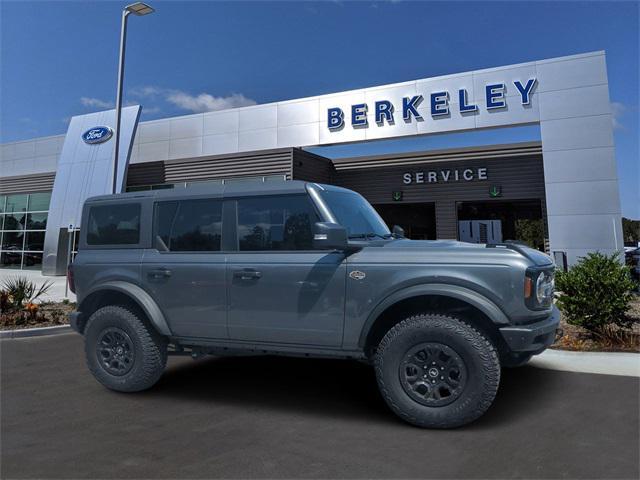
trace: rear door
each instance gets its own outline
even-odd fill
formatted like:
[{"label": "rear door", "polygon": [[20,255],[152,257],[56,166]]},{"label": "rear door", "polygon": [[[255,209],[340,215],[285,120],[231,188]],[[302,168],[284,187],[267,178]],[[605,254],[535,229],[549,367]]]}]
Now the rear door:
[{"label": "rear door", "polygon": [[205,198],[157,202],[154,207],[153,248],[145,251],[142,270],[142,281],[163,311],[174,335],[184,337],[227,338],[226,317],[225,255],[221,250],[222,222],[222,198]]},{"label": "rear door", "polygon": [[344,254],[330,251],[319,251],[312,248],[312,226],[320,218],[307,194],[241,198],[236,201],[237,236],[236,251],[228,254],[227,282],[229,294],[228,326],[230,339],[257,342],[282,343],[327,346],[341,346],[344,316],[346,267]]}]

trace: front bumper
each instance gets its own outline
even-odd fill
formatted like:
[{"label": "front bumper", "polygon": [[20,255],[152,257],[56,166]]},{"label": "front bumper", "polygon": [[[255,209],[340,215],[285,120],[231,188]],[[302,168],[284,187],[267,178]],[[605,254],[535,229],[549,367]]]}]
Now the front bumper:
[{"label": "front bumper", "polygon": [[554,342],[560,319],[560,311],[554,306],[550,316],[541,321],[531,324],[519,326],[512,326],[500,328],[500,332],[509,349],[514,352],[523,352],[540,353]]},{"label": "front bumper", "polygon": [[82,313],[78,311],[74,311],[68,314],[68,316],[70,325],[73,330],[79,333],[82,333],[79,326],[82,315]]}]

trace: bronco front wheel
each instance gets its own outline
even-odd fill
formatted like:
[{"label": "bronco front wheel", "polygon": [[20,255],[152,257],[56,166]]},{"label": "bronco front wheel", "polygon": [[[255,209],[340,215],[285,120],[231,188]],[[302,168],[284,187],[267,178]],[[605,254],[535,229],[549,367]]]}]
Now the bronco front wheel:
[{"label": "bronco front wheel", "polygon": [[385,336],[376,350],[374,362],[379,388],[389,407],[404,420],[420,427],[439,428],[452,428],[466,424],[480,417],[492,404],[498,388],[500,376],[500,363],[495,347],[487,338],[470,325],[454,317],[436,314],[424,314],[409,318],[395,325]]}]

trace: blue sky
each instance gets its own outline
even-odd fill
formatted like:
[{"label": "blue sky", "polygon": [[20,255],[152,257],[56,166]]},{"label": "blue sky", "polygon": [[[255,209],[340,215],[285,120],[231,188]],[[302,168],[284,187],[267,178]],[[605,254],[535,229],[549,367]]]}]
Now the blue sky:
[{"label": "blue sky", "polygon": [[[640,219],[638,130],[639,2],[421,2],[399,1],[377,2],[150,2],[158,11],[151,16],[130,19],[127,59],[125,103],[142,103],[144,120],[256,103],[264,103],[597,50],[606,50],[611,98],[615,119],[615,134],[623,215]],[[64,133],[70,116],[109,108],[114,103],[120,15],[124,2],[37,2],[0,1],[1,85],[0,142]],[[520,141],[540,138],[537,126],[461,134],[433,136],[322,149],[323,154],[338,156]]]}]

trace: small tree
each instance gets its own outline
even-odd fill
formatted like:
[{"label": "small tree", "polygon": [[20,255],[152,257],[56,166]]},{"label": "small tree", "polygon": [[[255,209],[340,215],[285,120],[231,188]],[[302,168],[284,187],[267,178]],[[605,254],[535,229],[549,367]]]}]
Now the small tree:
[{"label": "small tree", "polygon": [[517,219],[515,222],[515,233],[516,239],[524,242],[533,249],[544,249],[544,231],[542,219]]},{"label": "small tree", "polygon": [[606,327],[613,325],[620,327],[628,327],[633,321],[626,316],[635,286],[630,274],[629,268],[619,262],[619,253],[608,255],[597,253],[590,253],[585,257],[581,258],[568,272],[558,272],[556,276],[556,288],[560,292],[557,303],[569,324],[581,326],[595,333],[602,333]]}]

